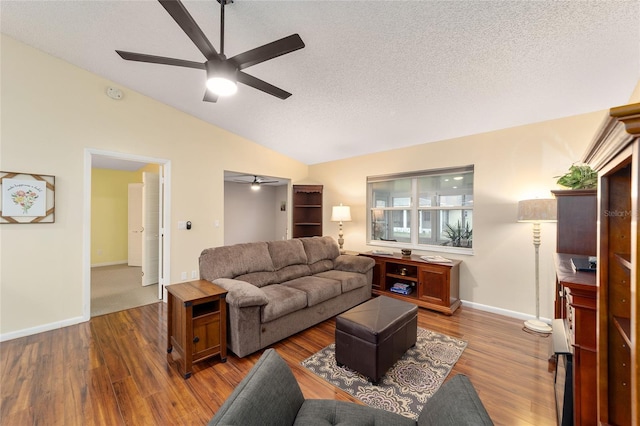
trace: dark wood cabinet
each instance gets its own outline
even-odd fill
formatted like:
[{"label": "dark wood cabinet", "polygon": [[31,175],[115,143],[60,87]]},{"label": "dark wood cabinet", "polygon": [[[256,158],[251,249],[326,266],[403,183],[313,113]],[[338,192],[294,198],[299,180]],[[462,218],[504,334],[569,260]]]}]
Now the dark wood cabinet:
[{"label": "dark wood cabinet", "polygon": [[[403,256],[399,254],[382,255],[369,252],[360,254],[373,258],[376,262],[374,268],[372,291],[373,295],[382,295],[407,300],[419,306],[451,315],[461,304],[459,297],[459,267],[462,261],[454,260],[449,263],[433,263],[422,260],[417,255]],[[409,294],[401,294],[390,291],[396,283],[404,284],[411,289]]]},{"label": "dark wood cabinet", "polygon": [[638,233],[640,174],[640,103],[610,109],[608,117],[583,160],[598,171],[599,180],[598,197],[598,227],[599,239],[598,252],[597,351],[598,420],[600,424],[615,425],[640,425],[640,375],[637,343],[640,338],[639,311],[640,294],[638,261],[640,256],[640,240]]},{"label": "dark wood cabinet", "polygon": [[179,371],[185,379],[191,376],[193,363],[215,356],[220,355],[222,361],[226,362],[226,304],[225,300],[227,291],[206,280],[199,280],[171,285],[166,287],[168,296],[167,303],[168,312],[167,337],[167,357],[169,362],[176,362]]},{"label": "dark wood cabinet", "polygon": [[292,202],[293,206],[292,215],[292,234],[293,238],[317,236],[322,236],[323,228],[323,185],[293,185],[293,189]]},{"label": "dark wood cabinet", "polygon": [[597,189],[590,190],[555,190],[551,192],[556,196],[557,204],[557,247],[556,252],[561,253],[595,256],[597,252]]}]

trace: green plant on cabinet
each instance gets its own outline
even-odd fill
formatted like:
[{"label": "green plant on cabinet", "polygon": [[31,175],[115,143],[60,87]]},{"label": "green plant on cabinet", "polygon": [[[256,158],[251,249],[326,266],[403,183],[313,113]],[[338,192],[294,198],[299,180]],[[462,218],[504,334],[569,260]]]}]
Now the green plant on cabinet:
[{"label": "green plant on cabinet", "polygon": [[570,189],[593,189],[597,188],[598,177],[597,172],[592,169],[589,165],[583,164],[573,164],[567,173],[561,176],[554,176],[558,178],[557,184]]}]

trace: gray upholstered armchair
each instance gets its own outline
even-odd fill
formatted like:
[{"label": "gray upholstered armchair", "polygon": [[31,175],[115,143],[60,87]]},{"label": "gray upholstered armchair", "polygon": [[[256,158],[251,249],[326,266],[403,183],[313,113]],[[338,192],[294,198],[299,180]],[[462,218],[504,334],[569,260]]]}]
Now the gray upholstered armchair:
[{"label": "gray upholstered armchair", "polygon": [[284,360],[272,349],[267,349],[252,369],[216,413],[209,425],[275,426],[292,425],[315,426],[339,425],[429,426],[433,425],[454,426],[480,426],[493,424],[472,385],[465,375],[457,375],[444,384],[426,404],[417,421],[383,410],[344,401],[313,399],[305,399],[293,374]]}]

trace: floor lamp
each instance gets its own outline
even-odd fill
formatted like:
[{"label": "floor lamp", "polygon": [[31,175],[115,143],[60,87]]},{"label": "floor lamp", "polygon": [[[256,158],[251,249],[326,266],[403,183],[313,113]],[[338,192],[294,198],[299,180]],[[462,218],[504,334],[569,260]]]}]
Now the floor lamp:
[{"label": "floor lamp", "polygon": [[541,222],[557,222],[557,204],[555,199],[531,199],[527,200],[523,200],[518,203],[518,222],[529,222],[533,223],[533,242],[535,249],[535,280],[536,302],[536,320],[525,320],[524,327],[535,332],[546,333],[550,333],[552,330],[550,326],[544,322],[540,320],[540,311],[539,306],[540,302],[539,277],[539,248],[541,240],[540,237],[541,232],[540,225]]},{"label": "floor lamp", "polygon": [[350,221],[352,220],[349,206],[343,206],[342,203],[338,206],[333,206],[332,211],[331,221],[335,222],[339,222],[339,229],[338,240],[340,252],[343,253],[343,246],[344,242],[343,233],[343,222]]}]

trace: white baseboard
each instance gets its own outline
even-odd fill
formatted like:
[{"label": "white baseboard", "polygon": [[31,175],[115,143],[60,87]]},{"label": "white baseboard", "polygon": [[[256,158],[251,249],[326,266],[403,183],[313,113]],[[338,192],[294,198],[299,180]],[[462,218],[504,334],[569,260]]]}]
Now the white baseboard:
[{"label": "white baseboard", "polygon": [[22,337],[24,337],[36,334],[61,328],[81,323],[85,321],[82,316],[79,316],[56,322],[47,324],[40,325],[35,327],[29,328],[7,333],[0,334],[0,342],[2,342]]},{"label": "white baseboard", "polygon": [[94,267],[110,266],[117,265],[128,264],[128,261],[126,260],[122,261],[107,262],[91,264],[92,269]]},{"label": "white baseboard", "polygon": [[[468,306],[476,309],[501,315],[513,318],[520,319],[524,321],[527,320],[536,319],[535,315],[526,314],[519,312],[504,309],[491,306],[468,301],[463,300],[462,303],[464,306]],[[553,320],[546,318],[540,318],[540,320],[546,323],[551,324]]]}]

